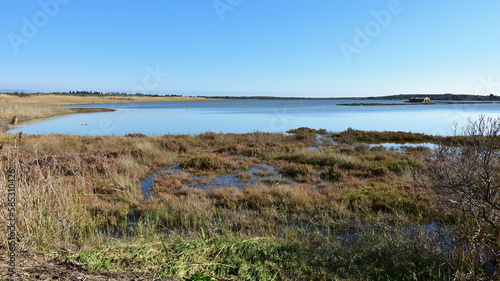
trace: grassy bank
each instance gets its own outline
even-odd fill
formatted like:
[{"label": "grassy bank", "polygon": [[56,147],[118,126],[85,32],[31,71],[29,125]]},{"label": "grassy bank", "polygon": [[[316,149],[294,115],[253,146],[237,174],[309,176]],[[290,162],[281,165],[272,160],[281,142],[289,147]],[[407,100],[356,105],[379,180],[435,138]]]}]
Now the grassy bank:
[{"label": "grassy bank", "polygon": [[[149,272],[157,276],[174,275],[181,277],[200,276],[222,276],[246,280],[467,280],[473,271],[476,277],[481,274],[481,266],[454,235],[459,214],[438,208],[436,199],[420,184],[431,151],[426,147],[407,148],[397,151],[350,142],[349,136],[363,135],[361,131],[348,131],[333,135],[321,130],[323,138],[317,138],[317,131],[301,129],[289,134],[274,133],[175,135],[148,137],[138,134],[120,137],[53,135],[48,136],[0,134],[1,194],[6,194],[7,169],[14,169],[17,180],[17,230],[20,251],[34,251],[54,255],[65,264],[81,264],[89,269],[119,272]],[[237,187],[201,189],[187,187],[196,181],[210,181],[229,174],[247,184]],[[139,182],[152,173],[167,167],[175,167],[180,172],[160,174],[153,182],[151,189],[152,198],[144,199]],[[7,224],[2,223],[0,254],[7,254]],[[7,208],[2,207],[0,213],[3,223],[8,216]],[[280,177],[266,175],[276,170]],[[252,168],[266,166],[258,171]]]},{"label": "grassy bank", "polygon": [[106,109],[88,109],[64,108],[58,106],[84,104],[124,103],[137,102],[165,102],[182,101],[205,100],[204,98],[186,97],[164,97],[142,96],[81,96],[46,94],[36,94],[23,96],[14,95],[0,94],[0,130],[5,131],[14,116],[17,116],[19,122],[21,122],[33,119],[45,118],[63,114],[82,113],[88,113],[102,111],[106,111]]}]

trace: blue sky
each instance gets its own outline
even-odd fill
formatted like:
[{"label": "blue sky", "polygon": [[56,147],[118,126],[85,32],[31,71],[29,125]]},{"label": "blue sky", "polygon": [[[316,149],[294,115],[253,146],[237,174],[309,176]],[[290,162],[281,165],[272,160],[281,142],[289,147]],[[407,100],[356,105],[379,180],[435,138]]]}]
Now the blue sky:
[{"label": "blue sky", "polygon": [[500,56],[498,52],[500,43],[500,2],[493,0],[474,1],[390,0],[377,1],[291,0],[199,0],[195,1],[165,0],[161,1],[119,0],[56,0],[22,1],[6,0],[0,2],[0,89],[21,89],[35,91],[57,91],[84,90],[159,93],[193,95],[260,95],[321,97],[372,96],[405,93],[445,93],[500,94]]}]

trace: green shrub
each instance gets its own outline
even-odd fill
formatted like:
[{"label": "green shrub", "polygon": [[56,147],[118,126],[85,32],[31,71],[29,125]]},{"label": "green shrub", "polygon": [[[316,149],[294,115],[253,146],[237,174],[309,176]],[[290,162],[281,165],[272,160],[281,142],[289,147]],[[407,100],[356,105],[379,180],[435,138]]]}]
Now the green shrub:
[{"label": "green shrub", "polygon": [[386,166],[391,171],[397,173],[402,173],[406,171],[417,170],[425,171],[427,168],[425,164],[420,160],[415,158],[403,158],[405,159],[401,159],[394,161],[388,162]]}]

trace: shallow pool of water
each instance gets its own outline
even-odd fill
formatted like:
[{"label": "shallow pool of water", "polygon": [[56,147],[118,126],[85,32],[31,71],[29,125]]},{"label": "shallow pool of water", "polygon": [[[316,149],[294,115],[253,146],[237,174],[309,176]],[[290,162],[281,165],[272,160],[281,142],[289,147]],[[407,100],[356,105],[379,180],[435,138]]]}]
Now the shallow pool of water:
[{"label": "shallow pool of water", "polygon": [[[249,169],[249,170],[239,174],[229,174],[223,175],[213,178],[199,176],[188,174],[190,178],[190,182],[185,184],[184,186],[190,188],[208,189],[209,188],[221,188],[234,187],[241,188],[259,183],[270,185],[270,186],[276,183],[290,183],[291,181],[283,177],[273,166],[263,163]],[[144,199],[147,199],[153,197],[150,191],[156,178],[179,174],[184,171],[178,166],[169,167],[161,170],[149,176],[140,183]]]}]

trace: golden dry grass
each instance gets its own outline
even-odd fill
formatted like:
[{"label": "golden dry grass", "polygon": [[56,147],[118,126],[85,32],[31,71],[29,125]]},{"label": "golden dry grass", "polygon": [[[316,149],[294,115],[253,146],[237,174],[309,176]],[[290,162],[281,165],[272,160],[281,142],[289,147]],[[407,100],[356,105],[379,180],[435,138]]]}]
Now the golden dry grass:
[{"label": "golden dry grass", "polygon": [[0,94],[0,102],[3,104],[22,104],[45,105],[62,105],[85,104],[121,103],[153,102],[164,102],[205,100],[207,99],[200,97],[172,97],[164,96],[166,97],[148,96],[107,96],[74,96],[68,95],[46,94],[31,95],[26,97],[21,97],[12,95]]},{"label": "golden dry grass", "polygon": [[[205,98],[195,97],[166,97],[144,96],[77,96],[49,94],[39,94],[23,97],[11,95],[0,94],[0,129],[6,129],[14,116],[18,116],[19,122],[39,118],[45,118],[62,114],[68,114],[78,112],[85,112],[85,110],[59,107],[65,105],[88,104],[123,103],[161,102],[192,101],[206,100]],[[88,112],[96,111],[94,108]]]}]

